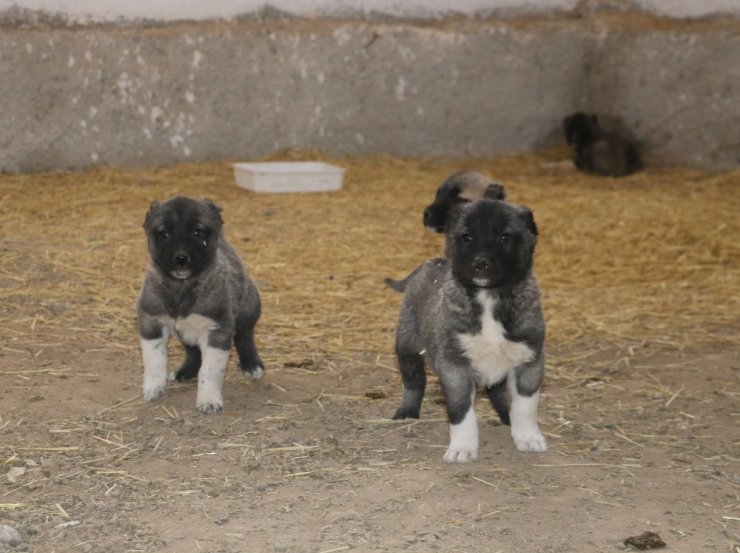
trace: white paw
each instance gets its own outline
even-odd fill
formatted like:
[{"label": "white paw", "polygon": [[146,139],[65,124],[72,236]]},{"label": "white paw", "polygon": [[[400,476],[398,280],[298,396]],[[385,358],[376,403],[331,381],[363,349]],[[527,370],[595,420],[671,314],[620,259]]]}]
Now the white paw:
[{"label": "white paw", "polygon": [[151,401],[155,400],[159,398],[164,394],[165,390],[165,384],[161,383],[145,382],[143,388],[143,396],[145,400]]},{"label": "white paw", "polygon": [[477,460],[477,449],[454,448],[450,446],[447,450],[443,457],[443,460],[448,463],[465,463],[475,461]]},{"label": "white paw", "polygon": [[197,410],[204,414],[213,414],[223,412],[223,402],[218,403],[214,402],[208,403],[210,402],[197,402],[196,406]]},{"label": "white paw", "polygon": [[201,384],[198,388],[196,406],[199,411],[204,414],[210,414],[222,412],[224,404],[223,398],[220,390],[207,387]]},{"label": "white paw", "polygon": [[257,380],[261,379],[264,376],[265,372],[264,368],[260,365],[257,365],[252,371],[244,370],[243,373],[248,379]]},{"label": "white paw", "polygon": [[472,403],[461,422],[457,424],[450,424],[450,441],[449,446],[443,458],[447,463],[465,463],[477,460],[479,443],[477,421]]},{"label": "white paw", "polygon": [[545,452],[547,449],[546,441],[543,435],[537,430],[529,430],[525,432],[512,433],[513,440],[518,450],[524,452],[531,452],[535,453],[540,452]]}]

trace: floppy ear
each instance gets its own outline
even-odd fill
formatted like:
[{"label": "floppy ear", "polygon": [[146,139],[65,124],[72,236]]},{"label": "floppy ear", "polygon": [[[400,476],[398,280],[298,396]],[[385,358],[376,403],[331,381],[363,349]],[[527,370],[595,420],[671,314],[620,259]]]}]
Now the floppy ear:
[{"label": "floppy ear", "polygon": [[216,205],[211,199],[205,198],[202,203],[207,207],[217,223],[219,227],[223,225],[223,220],[221,214],[222,208]]},{"label": "floppy ear", "polygon": [[535,222],[533,212],[527,207],[520,207],[520,215],[524,221],[528,229],[536,236],[538,235],[538,231],[537,226]]},{"label": "floppy ear", "polygon": [[506,200],[506,192],[505,188],[502,184],[494,182],[488,185],[484,193],[484,198],[494,200]]},{"label": "floppy ear", "polygon": [[446,190],[447,199],[452,199],[457,198],[460,194],[462,190],[459,184],[455,184],[451,186]]},{"label": "floppy ear", "polygon": [[147,212],[143,226],[146,228],[149,224],[154,213],[159,207],[160,203],[156,201],[152,201],[150,205],[149,209]]}]

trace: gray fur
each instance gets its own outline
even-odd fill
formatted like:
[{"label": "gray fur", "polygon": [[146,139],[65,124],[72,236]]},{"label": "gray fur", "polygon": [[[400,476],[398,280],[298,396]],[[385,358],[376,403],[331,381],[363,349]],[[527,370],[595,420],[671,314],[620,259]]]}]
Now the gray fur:
[{"label": "gray fur", "polygon": [[[509,392],[505,384],[510,377],[515,384],[515,393],[527,398],[538,392],[543,379],[545,325],[540,303],[540,293],[531,267],[536,238],[536,226],[529,210],[501,201],[483,200],[459,205],[454,211],[446,235],[446,259],[435,259],[425,262],[403,281],[405,290],[396,337],[396,351],[404,383],[403,398],[394,418],[418,418],[426,380],[422,369],[426,364],[439,376],[451,425],[459,424],[471,406],[471,392],[479,385],[485,386],[504,423],[509,423]],[[481,367],[481,359],[470,358],[478,349],[466,346],[468,337],[487,348],[487,342],[478,339],[484,332],[504,351],[511,349],[515,354],[510,358],[519,360],[511,367]],[[471,274],[469,265],[483,256],[491,262]],[[491,321],[484,318],[484,304],[491,306]],[[484,357],[505,360],[504,354]],[[503,326],[503,333],[492,332],[498,325]],[[496,237],[509,235],[503,242]]]},{"label": "gray fur", "polygon": [[[254,329],[261,312],[260,296],[237,254],[222,236],[220,209],[207,199],[201,201],[178,197],[161,203],[153,202],[144,224],[151,259],[137,303],[142,344],[151,343],[153,348],[166,348],[167,338],[174,333],[186,348],[187,357],[181,368],[170,376],[174,380],[186,380],[197,377],[202,366],[213,375],[214,387],[221,380],[232,341],[236,346],[241,368],[248,377],[259,378],[264,370],[254,343]],[[147,382],[148,365],[147,352],[144,351],[145,376],[144,391],[146,399],[155,399],[165,391],[159,375],[155,383]],[[218,389],[212,393],[213,398],[199,400],[198,409],[208,413],[222,410],[223,403]],[[200,386],[212,376],[201,373],[199,380],[199,399],[201,395]],[[214,352],[219,361],[206,366],[207,359],[212,360]]]}]

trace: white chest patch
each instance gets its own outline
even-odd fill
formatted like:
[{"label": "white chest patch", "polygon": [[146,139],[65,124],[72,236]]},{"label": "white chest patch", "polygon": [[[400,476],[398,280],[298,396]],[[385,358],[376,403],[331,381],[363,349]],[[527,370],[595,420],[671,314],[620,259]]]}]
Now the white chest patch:
[{"label": "white chest patch", "polygon": [[161,318],[162,324],[168,327],[173,334],[177,335],[182,342],[188,345],[194,346],[203,344],[204,339],[207,343],[208,332],[217,329],[219,325],[212,318],[197,314],[192,314],[186,317],[174,319],[169,317],[165,317]]},{"label": "white chest patch", "polygon": [[531,361],[534,357],[534,351],[524,343],[511,341],[505,338],[505,331],[503,325],[493,317],[493,310],[496,302],[482,291],[477,298],[482,305],[481,324],[481,331],[477,334],[458,334],[459,342],[474,369],[478,383],[487,387],[497,383],[504,379],[510,370],[524,363]]}]

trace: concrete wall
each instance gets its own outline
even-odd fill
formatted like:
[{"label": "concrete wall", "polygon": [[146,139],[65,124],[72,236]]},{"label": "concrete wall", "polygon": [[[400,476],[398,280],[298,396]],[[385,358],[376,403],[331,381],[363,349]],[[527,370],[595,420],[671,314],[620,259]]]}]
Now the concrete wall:
[{"label": "concrete wall", "polygon": [[247,159],[285,148],[318,148],[335,154],[391,152],[402,155],[453,154],[488,154],[532,149],[559,142],[561,117],[582,108],[622,118],[646,146],[649,162],[687,163],[706,168],[730,168],[740,162],[737,126],[740,110],[740,22],[734,18],[703,22],[666,21],[634,14],[588,13],[541,18],[487,19],[451,19],[431,21],[254,18],[159,25],[95,25],[75,26],[8,21],[0,31],[0,93],[4,103],[0,132],[0,169],[8,171],[77,168],[93,164],[140,166],[212,159]]},{"label": "concrete wall", "polygon": [[639,9],[658,15],[670,17],[703,17],[716,14],[740,14],[740,2],[736,0],[489,0],[271,0],[149,0],[145,2],[134,0],[0,0],[0,11],[14,7],[57,14],[75,22],[114,22],[122,20],[146,20],[165,21],[231,18],[260,11],[267,6],[294,15],[303,17],[340,16],[363,14],[383,14],[395,17],[438,18],[454,14],[469,15],[494,12],[525,13],[530,14],[573,10],[584,5]]}]

